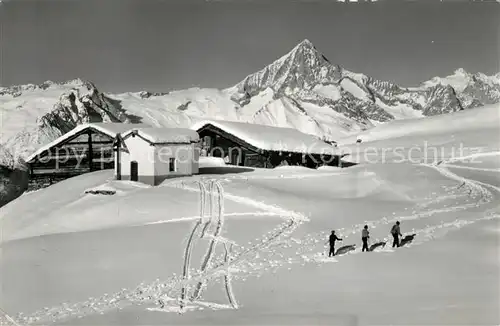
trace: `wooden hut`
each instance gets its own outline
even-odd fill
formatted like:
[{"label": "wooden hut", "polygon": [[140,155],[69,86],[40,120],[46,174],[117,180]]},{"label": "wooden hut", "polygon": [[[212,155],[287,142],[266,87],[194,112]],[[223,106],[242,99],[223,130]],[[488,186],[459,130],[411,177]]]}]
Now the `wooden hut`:
[{"label": "wooden hut", "polygon": [[271,168],[281,165],[298,165],[313,168],[325,165],[338,166],[341,158],[340,152],[337,148],[315,136],[303,133],[294,128],[283,128],[249,123],[211,120],[197,122],[190,128],[197,131],[201,139],[202,155],[221,157],[229,164],[241,166]]},{"label": "wooden hut", "polygon": [[129,130],[134,127],[150,127],[147,125],[143,125],[120,123],[89,123],[79,125],[69,132],[63,135],[52,142],[40,148],[26,159],[30,170],[31,189],[51,184],[64,179],[89,172],[107,169],[113,169],[114,165],[114,159],[113,144],[118,134]]}]

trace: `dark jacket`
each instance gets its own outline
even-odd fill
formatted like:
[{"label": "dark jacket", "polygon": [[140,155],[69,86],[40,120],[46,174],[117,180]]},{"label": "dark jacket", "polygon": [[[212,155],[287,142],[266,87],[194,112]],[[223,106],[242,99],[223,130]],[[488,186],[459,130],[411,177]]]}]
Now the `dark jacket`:
[{"label": "dark jacket", "polygon": [[341,241],[342,239],[337,237],[335,234],[331,234],[329,238],[329,240],[330,246],[334,246],[335,245],[335,241]]},{"label": "dark jacket", "polygon": [[400,231],[400,226],[396,224],[392,227],[391,232],[392,235],[397,235],[402,236],[402,235]]}]

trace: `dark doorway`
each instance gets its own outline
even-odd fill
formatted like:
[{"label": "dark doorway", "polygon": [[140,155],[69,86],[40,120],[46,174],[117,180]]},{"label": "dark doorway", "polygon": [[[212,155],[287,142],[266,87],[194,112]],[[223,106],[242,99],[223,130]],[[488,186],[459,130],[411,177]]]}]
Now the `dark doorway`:
[{"label": "dark doorway", "polygon": [[131,177],[131,181],[138,181],[138,163],[135,161],[131,161],[130,165]]},{"label": "dark doorway", "polygon": [[240,156],[238,151],[230,150],[230,154],[231,156],[230,160],[230,164],[239,166],[240,160]]}]

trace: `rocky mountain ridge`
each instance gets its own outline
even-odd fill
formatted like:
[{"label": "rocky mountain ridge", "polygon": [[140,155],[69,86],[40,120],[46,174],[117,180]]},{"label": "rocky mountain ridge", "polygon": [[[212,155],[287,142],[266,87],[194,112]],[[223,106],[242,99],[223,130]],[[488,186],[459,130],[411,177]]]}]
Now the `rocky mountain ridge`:
[{"label": "rocky mountain ridge", "polygon": [[[231,98],[243,107],[255,96],[268,88],[274,89],[274,100],[284,96],[290,97],[299,102],[304,101],[327,106],[369,127],[368,121],[384,122],[389,120],[422,116],[428,116],[458,111],[498,102],[500,101],[500,80],[497,75],[487,76],[481,73],[470,74],[459,68],[453,75],[442,78],[437,77],[414,88],[405,88],[387,81],[381,81],[362,74],[352,72],[332,63],[308,40],[304,40],[287,54],[261,70],[248,76],[235,86],[226,90],[231,94]],[[316,91],[319,87],[331,86],[333,93],[338,94],[334,97]],[[463,87],[457,87],[462,80]]]},{"label": "rocky mountain ridge", "polygon": [[91,82],[77,79],[61,83],[47,81],[38,85],[33,84],[0,87],[0,206],[18,196],[26,189],[28,180],[27,168],[23,159],[40,147],[50,142],[83,122],[102,122],[147,123],[153,126],[186,127],[201,119],[221,119],[295,128],[303,132],[315,135],[329,142],[369,129],[375,125],[396,119],[408,119],[443,114],[500,102],[500,73],[492,76],[487,76],[481,73],[471,74],[460,68],[448,77],[436,77],[413,88],[405,88],[388,81],[381,81],[362,74],[352,72],[332,63],[308,40],[304,40],[285,55],[259,71],[246,77],[235,86],[225,89],[194,88],[170,92],[143,92],[115,94],[104,94]]},{"label": "rocky mountain ridge", "polygon": [[283,56],[254,74],[250,74],[233,87],[221,90],[196,88],[166,93],[143,92],[116,94],[104,94],[91,82],[77,79],[61,83],[48,81],[38,85],[31,84],[7,87],[0,87],[0,101],[2,113],[2,130],[0,134],[0,145],[11,152],[13,157],[24,157],[40,146],[53,140],[83,122],[102,121],[142,122],[157,126],[187,126],[199,119],[213,118],[243,121],[283,127],[292,127],[331,141],[343,136],[371,128],[376,124],[396,119],[404,119],[444,114],[492,103],[500,102],[500,73],[490,77],[481,73],[471,74],[459,68],[452,76],[436,77],[413,88],[405,88],[388,81],[383,81],[349,71],[336,64],[332,64],[310,41],[304,40]]}]

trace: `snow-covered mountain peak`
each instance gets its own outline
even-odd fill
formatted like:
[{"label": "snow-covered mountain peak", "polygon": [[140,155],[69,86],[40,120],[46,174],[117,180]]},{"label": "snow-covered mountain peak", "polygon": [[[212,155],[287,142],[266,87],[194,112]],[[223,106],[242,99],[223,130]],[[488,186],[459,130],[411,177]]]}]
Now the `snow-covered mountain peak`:
[{"label": "snow-covered mountain peak", "polygon": [[307,39],[305,39],[299,43],[296,47],[304,46],[313,47],[314,47],[314,46],[310,40],[306,38]]},{"label": "snow-covered mountain peak", "polygon": [[[268,114],[269,103],[283,103],[288,107],[295,106],[294,114],[305,114],[308,118],[318,121],[324,119],[323,110],[327,108],[343,115],[359,124],[364,128],[370,128],[373,122],[383,122],[395,119],[402,119],[442,114],[493,103],[500,101],[500,85],[496,77],[472,74],[461,68],[446,77],[436,77],[414,88],[403,88],[391,82],[375,79],[361,73],[351,72],[331,62],[306,38],[284,55],[259,71],[249,75],[236,85],[223,91],[236,103],[243,115],[248,111],[255,112],[255,103],[260,103],[263,110],[257,110],[257,112]],[[315,132],[334,138],[334,134],[325,129]],[[314,106],[314,110],[306,110],[310,105]],[[279,102],[284,96],[288,99]],[[270,100],[268,94],[273,94]]]},{"label": "snow-covered mountain peak", "polygon": [[463,68],[459,68],[455,70],[453,75],[458,76],[469,76],[470,74]]},{"label": "snow-covered mountain peak", "polygon": [[449,86],[453,87],[457,91],[462,92],[472,80],[476,76],[468,72],[462,68],[458,68],[452,74],[445,77],[434,77],[428,81],[422,83],[422,87],[432,87],[438,85]]},{"label": "snow-covered mountain peak", "polygon": [[403,88],[392,82],[379,80],[363,74],[351,72],[331,62],[306,38],[287,53],[259,71],[249,75],[233,87],[222,90],[211,88],[195,88],[166,92],[130,92],[119,94],[104,94],[91,82],[79,78],[62,82],[46,81],[38,85],[32,84],[0,87],[0,113],[2,124],[0,131],[0,165],[11,170],[21,159],[70,130],[80,123],[105,121],[138,122],[167,127],[188,127],[198,120],[216,119],[232,121],[242,121],[279,127],[289,127],[331,141],[371,128],[375,125],[396,119],[407,119],[444,114],[500,102],[500,73],[490,76],[480,73],[472,74],[460,68],[445,78],[436,77],[418,87]]},{"label": "snow-covered mountain peak", "polygon": [[480,105],[493,104],[500,101],[500,73],[495,75],[489,76],[482,73],[468,73],[464,68],[459,68],[451,75],[444,77],[435,77],[428,81],[423,83],[420,88],[422,89],[439,86],[450,87],[452,88],[464,108],[482,106]]},{"label": "snow-covered mountain peak", "polygon": [[79,78],[62,82],[47,81],[39,85],[30,84],[0,88],[0,105],[3,125],[0,131],[1,144],[15,155],[23,157],[38,146],[51,141],[80,123],[91,121],[131,121],[148,123],[155,126],[178,126],[185,127],[200,119],[214,119],[242,121],[295,128],[303,132],[332,140],[353,132],[370,128],[375,124],[395,119],[404,119],[448,113],[493,103],[500,102],[500,73],[493,76],[469,73],[463,69],[457,69],[452,75],[442,78],[436,77],[416,88],[403,88],[391,82],[375,79],[361,73],[351,72],[331,62],[306,38],[287,53],[259,71],[249,75],[233,87],[222,90],[217,89],[197,88],[167,92],[131,92],[109,96],[100,92],[93,83]]},{"label": "snow-covered mountain peak", "polygon": [[311,51],[317,51],[317,50],[313,43],[307,39],[304,39],[304,40],[295,45],[295,46],[284,55],[275,61],[275,62],[292,55],[297,52],[300,51],[306,50]]},{"label": "snow-covered mountain peak", "polygon": [[322,55],[317,49],[312,42],[307,39],[305,39],[292,48],[290,51],[272,63],[271,65],[285,61],[289,58],[296,58],[298,54],[299,55],[311,56],[312,57],[317,57]]},{"label": "snow-covered mountain peak", "polygon": [[83,80],[79,78],[75,79],[62,82],[56,82],[49,80],[43,82],[39,84],[33,84],[33,83],[21,85],[15,85],[4,87],[0,87],[0,95],[9,95],[13,97],[18,97],[26,93],[34,93],[42,91],[52,91],[59,92],[65,90],[78,90],[81,92],[85,92],[90,91],[91,93],[96,90],[96,86],[92,82]]},{"label": "snow-covered mountain peak", "polygon": [[256,73],[249,75],[242,81],[233,87],[227,90],[234,97],[237,102],[245,102],[245,98],[253,96],[268,88],[272,88],[277,96],[287,94],[299,89],[311,89],[319,83],[326,84],[336,82],[341,78],[341,67],[331,64],[328,60],[310,41],[306,39],[298,44],[286,54]]}]

